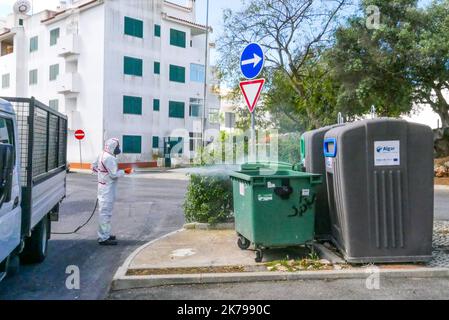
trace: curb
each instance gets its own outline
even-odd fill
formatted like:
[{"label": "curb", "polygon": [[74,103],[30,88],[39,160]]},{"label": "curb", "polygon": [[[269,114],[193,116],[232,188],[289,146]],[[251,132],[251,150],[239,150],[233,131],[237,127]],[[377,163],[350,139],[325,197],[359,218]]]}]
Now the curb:
[{"label": "curb", "polygon": [[[306,271],[295,273],[267,272],[235,273],[223,274],[170,275],[166,276],[126,276],[126,271],[115,276],[112,283],[111,290],[113,291],[148,288],[172,285],[213,284],[222,283],[237,283],[260,282],[278,281],[319,280],[359,279],[363,280],[373,274],[372,269],[368,268],[364,270],[319,271]],[[407,270],[384,270],[380,269],[379,274],[383,277],[388,279],[397,278],[449,278],[449,269],[445,268],[419,268]]]},{"label": "curb", "polygon": [[184,225],[184,229],[189,230],[234,230],[235,228],[235,223],[219,223],[214,225],[206,223],[188,223]]},{"label": "curb", "polygon": [[449,190],[449,186],[443,185],[435,185],[435,190]]},{"label": "curb", "polygon": [[[373,269],[368,267],[349,270],[311,271],[304,271],[291,273],[285,272],[256,272],[234,273],[196,274],[163,275],[147,276],[127,276],[128,270],[133,259],[143,250],[149,246],[163,239],[183,231],[185,229],[181,229],[176,231],[172,232],[145,244],[135,250],[118,269],[113,278],[111,286],[112,291],[147,288],[172,285],[232,283],[265,282],[274,281],[322,280],[357,279],[365,279],[374,273]],[[408,269],[378,269],[381,276],[385,278],[449,278],[449,268],[435,268],[417,267]]]}]

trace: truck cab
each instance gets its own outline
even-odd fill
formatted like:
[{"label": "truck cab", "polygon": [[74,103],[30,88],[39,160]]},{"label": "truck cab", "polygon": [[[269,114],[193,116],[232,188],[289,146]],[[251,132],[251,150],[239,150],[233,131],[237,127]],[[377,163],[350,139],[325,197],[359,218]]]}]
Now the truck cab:
[{"label": "truck cab", "polygon": [[19,153],[17,131],[14,129],[17,128],[15,113],[11,104],[3,100],[0,100],[0,280],[4,277],[12,258],[11,254],[21,247],[21,192],[19,183],[20,163]]}]

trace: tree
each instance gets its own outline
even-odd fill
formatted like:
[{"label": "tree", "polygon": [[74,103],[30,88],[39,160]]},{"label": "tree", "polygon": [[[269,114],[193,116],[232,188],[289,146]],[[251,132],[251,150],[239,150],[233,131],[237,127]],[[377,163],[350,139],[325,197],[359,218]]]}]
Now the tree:
[{"label": "tree", "polygon": [[[410,112],[414,104],[429,104],[440,116],[444,126],[449,126],[449,106],[442,93],[449,88],[449,1],[435,1],[430,7],[422,9],[418,8],[418,2],[414,0],[364,0],[361,4],[362,17],[355,16],[348,19],[347,26],[339,29],[336,33],[336,43],[331,51],[329,60],[332,61],[333,75],[342,85],[337,104],[351,114],[366,114],[373,104],[381,116],[396,116]],[[374,5],[380,10],[380,24],[375,28],[368,28],[366,22],[369,17],[369,8]]]},{"label": "tree", "polygon": [[[254,42],[261,44],[265,51],[267,64],[265,75],[268,80],[268,91],[270,89],[272,79],[274,86],[285,86],[280,82],[286,80],[290,88],[297,97],[303,98],[307,96],[307,82],[311,77],[306,70],[320,59],[316,54],[320,49],[329,45],[336,25],[337,17],[342,8],[350,2],[346,0],[324,0],[320,1],[304,0],[251,0],[244,3],[244,7],[241,11],[235,12],[228,10],[224,13],[224,32],[217,44],[220,56],[219,65],[223,78],[234,88],[240,79],[239,69],[239,60],[241,52],[245,45]],[[294,120],[291,116],[295,111],[288,108],[282,108],[280,112],[293,123],[297,123],[297,116]],[[313,114],[309,108],[304,108],[302,116],[309,118],[313,122]]]},{"label": "tree", "polygon": [[336,107],[339,88],[339,84],[335,82],[328,70],[330,70],[324,56],[317,61],[308,61],[303,68],[303,81],[304,93],[301,97],[292,88],[284,72],[280,71],[276,72],[271,80],[271,85],[265,96],[265,108],[272,116],[273,121],[282,132],[302,131],[306,129],[315,129],[327,125],[336,123],[339,110]]}]

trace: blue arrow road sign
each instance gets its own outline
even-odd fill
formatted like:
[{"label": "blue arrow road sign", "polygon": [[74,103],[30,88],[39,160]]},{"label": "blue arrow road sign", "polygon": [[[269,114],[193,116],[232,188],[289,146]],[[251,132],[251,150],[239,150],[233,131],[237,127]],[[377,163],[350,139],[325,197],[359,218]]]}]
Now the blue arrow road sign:
[{"label": "blue arrow road sign", "polygon": [[246,78],[250,79],[254,79],[259,75],[263,68],[265,59],[263,51],[260,45],[255,43],[251,43],[246,47],[241,56],[240,63],[242,73]]}]

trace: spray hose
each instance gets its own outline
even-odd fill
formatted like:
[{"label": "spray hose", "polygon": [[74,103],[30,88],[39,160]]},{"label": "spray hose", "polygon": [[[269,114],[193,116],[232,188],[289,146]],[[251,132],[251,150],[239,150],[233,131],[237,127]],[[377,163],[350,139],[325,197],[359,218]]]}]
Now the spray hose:
[{"label": "spray hose", "polygon": [[72,232],[53,232],[50,234],[57,235],[70,235],[78,233],[79,231],[89,224],[95,214],[96,211],[98,206],[98,199],[97,199],[93,210],[90,216],[86,222],[81,225]]}]

